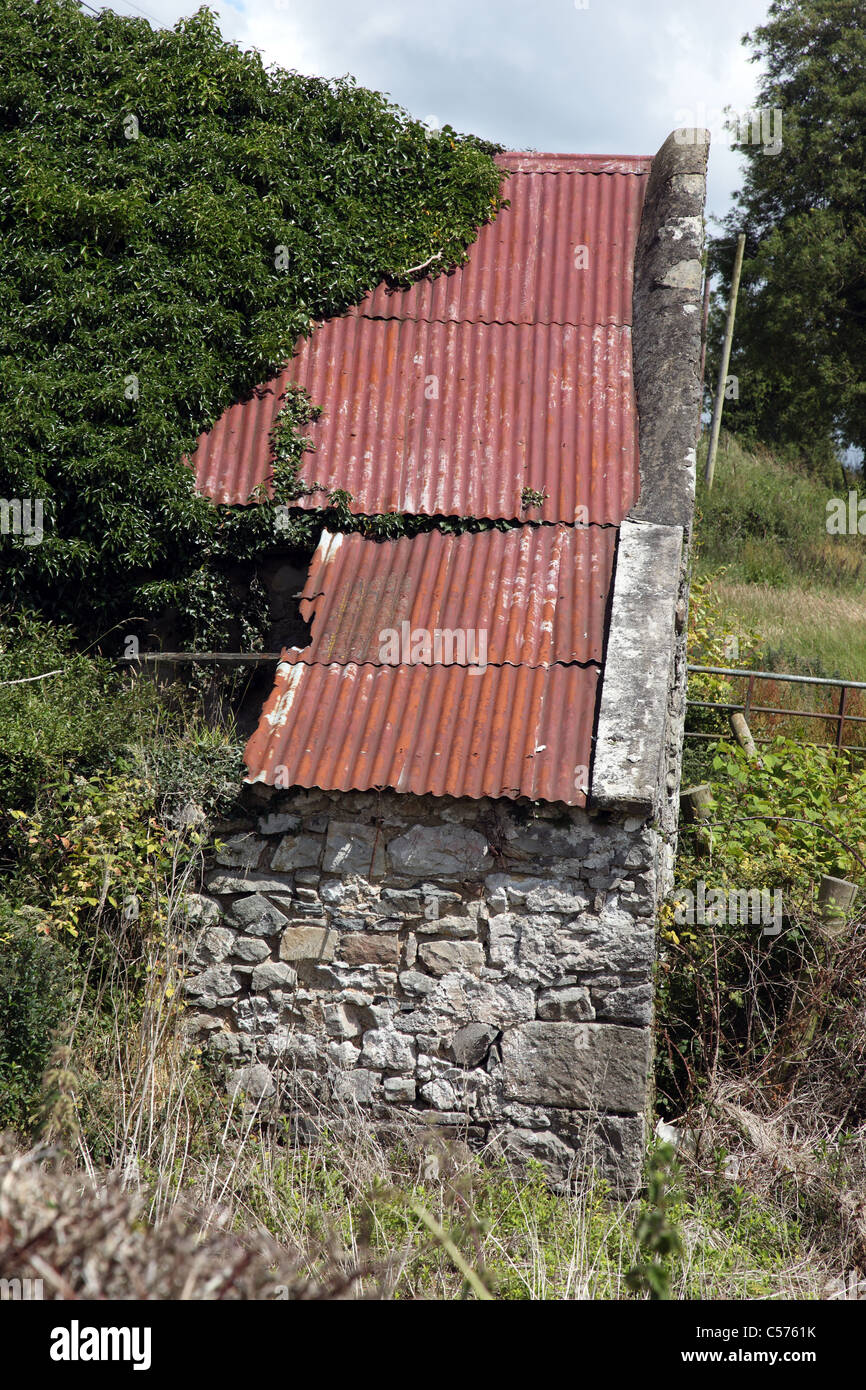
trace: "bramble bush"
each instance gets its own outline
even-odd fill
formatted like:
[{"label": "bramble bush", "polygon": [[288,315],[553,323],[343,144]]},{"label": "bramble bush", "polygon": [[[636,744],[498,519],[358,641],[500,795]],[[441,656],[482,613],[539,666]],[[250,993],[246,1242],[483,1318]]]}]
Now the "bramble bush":
[{"label": "bramble bush", "polygon": [[[713,799],[708,821],[682,829],[675,890],[661,911],[658,986],[659,1060],[657,1074],[663,1110],[677,1114],[724,1071],[787,1086],[805,1074],[806,1057],[821,1058],[824,1103],[830,1114],[837,1103],[852,1114],[866,1113],[866,1087],[851,1062],[864,1047],[863,1008],[866,1001],[866,952],[857,927],[837,944],[829,944],[815,900],[819,879],[828,874],[866,886],[866,769],[836,750],[778,738],[751,759],[740,746],[724,741],[710,747],[709,762]],[[685,888],[695,893],[699,879],[709,888],[782,891],[782,932],[766,935],[760,922],[681,924],[674,915]]]},{"label": "bramble bush", "polygon": [[[156,985],[167,999],[172,991],[183,895],[196,885],[201,850],[213,818],[229,811],[241,786],[242,754],[231,730],[205,727],[190,698],[175,688],[158,689],[149,678],[118,673],[108,661],[73,650],[71,633],[26,610],[0,616],[0,854],[4,876],[0,896],[0,1086],[7,1098],[0,1121],[23,1129],[37,1121],[42,1071],[57,1047],[69,1047],[72,1013],[79,1012],[78,1036],[95,1048],[102,1032],[102,1056],[115,1036],[134,1037],[131,1025]],[[108,1075],[105,1067],[87,1082],[92,1092]],[[53,670],[47,679],[29,679]]]},{"label": "bramble bush", "polygon": [[[697,665],[729,667],[748,665],[760,649],[761,637],[726,615],[716,593],[715,582],[725,571],[721,570],[710,576],[693,575],[690,585],[688,631],[688,661]],[[733,703],[733,684],[724,676],[691,672],[688,677],[688,696],[690,700],[723,703]],[[683,784],[703,779],[706,769],[707,741],[694,739],[685,743],[683,758]],[[726,728],[724,715],[718,711],[690,707],[687,712],[687,730],[709,735],[721,735]],[[732,638],[736,643],[736,657],[732,656],[729,645]]]}]

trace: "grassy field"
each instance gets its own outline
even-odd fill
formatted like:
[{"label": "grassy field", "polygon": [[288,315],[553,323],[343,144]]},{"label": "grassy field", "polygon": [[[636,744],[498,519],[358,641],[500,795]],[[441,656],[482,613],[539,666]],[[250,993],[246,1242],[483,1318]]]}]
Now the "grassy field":
[{"label": "grassy field", "polygon": [[[699,450],[696,575],[710,581],[710,592],[731,634],[753,634],[751,645],[718,664],[841,679],[866,680],[866,535],[836,535],[827,533],[828,502],[832,497],[848,498],[841,477],[835,487],[760,448],[751,453],[732,437],[723,435],[711,494],[703,484],[706,437]],[[754,704],[835,713],[839,704],[839,691],[762,681],[754,686]],[[834,740],[836,731],[830,720],[793,720],[755,714],[751,725],[757,734],[782,733],[803,740],[822,742]],[[846,745],[866,746],[866,723],[846,725],[843,738]],[[845,712],[866,717],[866,692],[850,692]],[[731,685],[731,699],[743,698],[744,682]]]},{"label": "grassy field", "polygon": [[762,450],[750,453],[731,437],[723,436],[712,493],[708,493],[703,483],[706,438],[699,451],[697,510],[698,574],[713,575],[715,592],[731,615],[762,636],[762,662],[770,669],[866,680],[866,535],[829,535],[826,528],[828,499],[844,495],[840,482],[836,489]]}]

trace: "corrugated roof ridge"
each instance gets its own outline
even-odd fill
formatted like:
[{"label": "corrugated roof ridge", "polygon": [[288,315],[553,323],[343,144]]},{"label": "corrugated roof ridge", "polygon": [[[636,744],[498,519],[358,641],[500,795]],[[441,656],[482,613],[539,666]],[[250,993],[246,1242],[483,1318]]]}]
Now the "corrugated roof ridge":
[{"label": "corrugated roof ridge", "polygon": [[[628,175],[639,177],[647,177],[651,170],[642,168],[622,169],[557,169],[553,168],[543,169],[517,169],[510,171],[509,177],[536,177],[540,175],[551,177],[568,177],[572,176],[591,177],[617,177]],[[485,222],[478,225],[484,226],[489,224]],[[489,221],[495,221],[494,217]]]},{"label": "corrugated roof ridge", "polygon": [[390,315],[357,313],[354,317],[374,322],[433,323],[466,325],[524,327],[571,327],[575,328],[614,327],[631,327],[631,324],[617,324],[603,318],[588,320],[569,318],[518,320],[513,319],[473,317],[456,319],[452,317],[433,316],[424,314],[406,315],[394,313]]},{"label": "corrugated roof ridge", "polygon": [[459,668],[471,670],[498,669],[509,667],[516,669],[549,669],[555,666],[564,667],[577,667],[581,669],[594,669],[601,672],[604,663],[594,659],[583,661],[578,660],[520,661],[486,661],[482,667],[479,663],[463,662],[389,662],[351,659],[326,661],[322,660],[302,661],[298,655],[292,660],[286,660],[286,653],[302,653],[310,648],[284,648],[276,666],[283,664],[291,668],[300,666],[328,668],[335,667],[345,668],[401,670],[424,666],[429,669],[444,669]]}]

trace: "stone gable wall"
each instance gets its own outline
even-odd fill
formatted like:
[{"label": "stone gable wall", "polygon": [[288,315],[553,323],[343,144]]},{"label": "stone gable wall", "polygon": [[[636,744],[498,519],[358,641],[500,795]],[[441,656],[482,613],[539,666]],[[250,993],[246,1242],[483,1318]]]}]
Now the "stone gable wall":
[{"label": "stone gable wall", "polygon": [[654,922],[666,848],[661,836],[639,817],[593,816],[571,808],[376,793],[295,791],[273,793],[244,821],[227,826],[203,893],[190,901],[190,1026],[229,1069],[230,1084],[266,1104],[304,1110],[303,1098],[350,1112],[357,1105],[383,1124],[401,1114],[480,1144],[492,1142],[522,1158],[538,1157],[557,1181],[589,1162],[622,1189],[639,1182],[651,1046]]}]

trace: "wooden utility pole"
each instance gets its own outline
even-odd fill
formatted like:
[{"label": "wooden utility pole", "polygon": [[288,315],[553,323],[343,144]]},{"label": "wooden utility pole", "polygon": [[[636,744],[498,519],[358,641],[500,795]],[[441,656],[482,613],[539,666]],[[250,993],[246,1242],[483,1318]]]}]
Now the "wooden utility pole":
[{"label": "wooden utility pole", "polygon": [[732,342],[737,299],[745,245],[745,235],[741,233],[738,238],[727,315],[725,336],[720,364],[711,430],[711,434],[705,470],[705,480],[708,490],[712,488],[714,469],[720,431],[724,396]]}]

